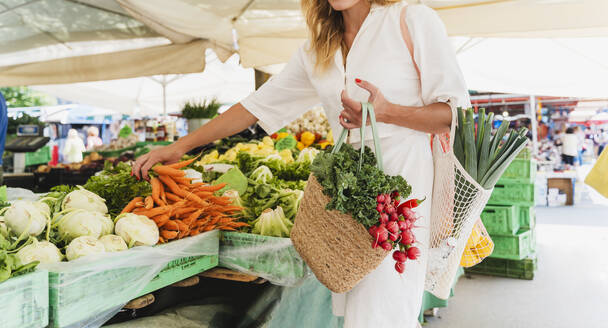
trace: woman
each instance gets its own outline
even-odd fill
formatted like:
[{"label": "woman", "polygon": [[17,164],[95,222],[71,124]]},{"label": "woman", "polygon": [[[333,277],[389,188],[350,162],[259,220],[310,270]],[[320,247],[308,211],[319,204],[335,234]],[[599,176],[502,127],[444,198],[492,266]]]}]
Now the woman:
[{"label": "woman", "polygon": [[574,165],[575,158],[579,156],[579,146],[580,142],[573,128],[570,127],[566,129],[564,136],[563,134],[561,141],[562,143],[562,159],[563,163],[567,165],[569,168]]},{"label": "woman", "polygon": [[94,150],[95,148],[100,146],[104,144],[102,140],[99,136],[99,129],[96,127],[92,126],[87,129],[87,135],[86,143],[87,143],[86,147],[88,151]]},{"label": "woman", "polygon": [[[349,129],[359,128],[361,123],[361,101],[370,101],[375,109],[386,174],[403,175],[413,187],[414,197],[421,198],[431,195],[433,180],[433,167],[429,134],[449,132],[452,107],[468,104],[468,93],[443,25],[437,15],[427,7],[418,5],[405,9],[406,3],[386,0],[302,0],[302,6],[310,32],[310,40],[299,49],[282,72],[270,80],[254,93],[203,127],[166,148],[149,153],[135,163],[133,174],[147,178],[147,172],[156,162],[176,162],[187,150],[236,133],[257,121],[270,134],[298,117],[315,104],[322,103],[334,134],[338,135],[343,127]],[[422,217],[415,232],[422,248],[421,260],[409,263],[403,275],[396,273],[391,256],[348,293],[333,296],[333,310],[336,315],[345,316],[345,327],[416,327],[422,298],[429,237],[430,202],[426,201],[416,210]],[[404,39],[403,26],[411,37],[414,62]],[[360,147],[359,133],[352,133],[349,142]]]},{"label": "woman", "polygon": [[86,150],[84,143],[78,134],[77,130],[71,128],[68,132],[68,136],[65,142],[63,150],[64,160],[65,163],[78,163],[83,161],[83,157],[82,153]]}]

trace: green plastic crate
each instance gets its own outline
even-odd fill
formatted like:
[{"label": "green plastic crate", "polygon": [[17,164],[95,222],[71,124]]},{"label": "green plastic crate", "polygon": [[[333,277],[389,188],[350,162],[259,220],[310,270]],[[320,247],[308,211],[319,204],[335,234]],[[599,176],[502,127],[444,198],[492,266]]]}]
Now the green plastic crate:
[{"label": "green plastic crate", "polygon": [[520,227],[520,222],[518,216],[519,212],[516,206],[487,205],[481,213],[481,218],[488,233],[492,235],[511,235],[516,234]]},{"label": "green plastic crate", "polygon": [[[81,327],[96,321],[100,324],[109,319],[108,315],[113,310],[117,310],[131,299],[166,286],[217,266],[219,249],[219,231],[212,231],[193,237],[176,241],[155,247],[162,249],[167,249],[171,252],[172,243],[193,242],[182,252],[187,253],[201,253],[201,250],[212,255],[186,257],[171,261],[140,290],[134,291],[132,286],[136,286],[142,280],[150,279],[150,274],[155,272],[153,266],[149,264],[142,265],[139,257],[141,253],[136,251],[132,252],[116,253],[93,264],[75,269],[68,269],[58,272],[49,272],[50,292],[50,327]],[[116,267],[116,263],[140,263],[140,265],[127,266],[101,271],[95,267]],[[68,267],[73,263],[67,262]],[[158,261],[162,261],[161,255]]]},{"label": "green plastic crate", "polygon": [[469,268],[465,268],[465,273],[470,273],[495,276],[519,279],[531,280],[534,278],[534,274],[537,268],[537,259],[536,254],[530,254],[527,258],[520,260],[514,260],[491,258],[487,258],[477,265]]},{"label": "green plastic crate", "polygon": [[535,188],[534,184],[514,183],[510,183],[499,182],[495,186],[491,196],[487,204],[496,205],[508,205],[531,206],[535,206]]},{"label": "green plastic crate", "polygon": [[512,162],[507,168],[503,174],[500,178],[498,183],[503,182],[534,183],[536,176],[537,168],[537,164],[535,160],[525,159],[519,159],[515,158]]},{"label": "green plastic crate", "polygon": [[493,252],[489,257],[497,258],[517,260],[525,258],[532,252],[531,247],[532,236],[530,230],[520,230],[516,235],[508,236],[490,235],[495,245]]},{"label": "green plastic crate", "polygon": [[531,148],[525,147],[527,148],[522,149],[518,155],[515,157],[518,159],[531,159],[532,157],[532,155]]},{"label": "green plastic crate", "polygon": [[293,286],[308,274],[308,268],[295,249],[290,239],[235,232],[224,232],[220,242],[220,266],[262,277],[275,284],[287,286]]},{"label": "green plastic crate", "polygon": [[30,273],[12,278],[0,283],[0,304],[2,304],[2,313],[0,321],[0,327],[5,328],[40,328],[48,326],[49,306],[48,272],[44,270],[37,270]]},{"label": "green plastic crate", "polygon": [[51,153],[50,148],[49,146],[45,146],[41,148],[34,152],[29,152],[25,153],[25,165],[27,166],[34,165],[45,164],[51,161]]},{"label": "green plastic crate", "polygon": [[519,206],[519,220],[521,228],[528,229],[534,229],[536,225],[535,207],[533,206]]},{"label": "green plastic crate", "polygon": [[529,231],[531,231],[531,235],[530,246],[531,252],[536,252],[537,248],[536,230],[534,229],[533,229]]}]

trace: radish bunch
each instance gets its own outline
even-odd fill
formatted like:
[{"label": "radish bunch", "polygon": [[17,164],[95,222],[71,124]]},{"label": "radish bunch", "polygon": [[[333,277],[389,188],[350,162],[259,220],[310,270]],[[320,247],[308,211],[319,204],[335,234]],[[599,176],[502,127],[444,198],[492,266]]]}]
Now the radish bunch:
[{"label": "radish bunch", "polygon": [[397,272],[403,273],[405,269],[405,263],[407,259],[416,260],[420,255],[420,250],[415,246],[416,240],[412,230],[414,224],[418,218],[412,209],[418,206],[423,200],[412,199],[405,202],[400,205],[400,197],[399,192],[395,191],[390,194],[381,194],[377,196],[377,204],[376,209],[379,215],[378,224],[370,227],[368,231],[374,237],[373,248],[380,247],[388,251],[397,248],[393,254],[393,258],[396,260],[395,268]]}]

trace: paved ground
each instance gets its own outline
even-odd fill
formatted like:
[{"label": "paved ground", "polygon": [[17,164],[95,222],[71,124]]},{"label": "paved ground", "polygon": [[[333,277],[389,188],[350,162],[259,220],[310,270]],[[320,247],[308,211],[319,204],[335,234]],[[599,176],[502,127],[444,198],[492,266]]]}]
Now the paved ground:
[{"label": "paved ground", "polygon": [[511,279],[476,275],[471,277],[462,277],[455,288],[455,294],[447,308],[440,309],[438,317],[429,318],[428,328],[576,328],[608,328],[608,207],[597,205],[583,205],[585,206],[552,208],[541,207],[537,208],[537,236],[539,268],[533,281]]}]

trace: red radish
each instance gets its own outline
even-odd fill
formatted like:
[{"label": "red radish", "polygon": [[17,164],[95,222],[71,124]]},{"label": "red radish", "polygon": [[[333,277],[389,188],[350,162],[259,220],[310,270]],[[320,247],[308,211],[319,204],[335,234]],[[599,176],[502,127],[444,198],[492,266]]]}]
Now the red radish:
[{"label": "red radish", "polygon": [[384,213],[383,212],[380,216],[380,220],[379,218],[380,223],[385,224],[387,224],[389,222],[389,218],[388,214]]},{"label": "red radish", "polygon": [[400,274],[404,272],[405,268],[405,267],[404,263],[400,262],[396,262],[395,265],[395,267],[396,271],[400,273]]},{"label": "red radish", "polygon": [[394,242],[395,242],[399,239],[400,235],[399,233],[389,233],[389,239]]},{"label": "red radish", "polygon": [[409,229],[410,227],[409,221],[404,220],[400,220],[399,222],[398,220],[398,225],[400,230],[404,231]]},{"label": "red radish", "polygon": [[402,262],[400,263],[406,262],[407,258],[407,257],[406,253],[402,251],[396,250],[393,254],[393,259],[398,262]]},{"label": "red radish", "polygon": [[396,221],[390,221],[386,226],[387,229],[390,233],[395,234],[399,231],[399,227]]},{"label": "red radish", "polygon": [[371,236],[375,237],[376,233],[377,226],[372,226],[368,229],[368,233],[369,232]]},{"label": "red radish", "polygon": [[399,204],[399,200],[398,199],[394,199],[393,202],[393,206],[396,208],[398,208]]},{"label": "red radish", "polygon": [[415,240],[413,233],[409,230],[405,230],[407,231],[403,231],[401,235],[402,241],[401,239],[401,244],[408,245],[412,244],[416,241]]},{"label": "red radish", "polygon": [[385,209],[386,211],[389,215],[396,212],[396,210],[394,206],[390,204],[386,206],[385,205]]},{"label": "red radish", "polygon": [[416,260],[420,255],[420,251],[417,247],[413,246],[407,249],[407,257],[412,260]]},{"label": "red radish", "polygon": [[383,194],[379,194],[377,197],[377,203],[379,203],[379,204],[384,202],[385,200],[385,198]]},{"label": "red radish", "polygon": [[378,204],[376,208],[376,210],[380,213],[382,213],[384,210],[384,205],[382,204]]},{"label": "red radish", "polygon": [[375,239],[372,243],[372,248],[374,248],[374,249],[378,247],[379,245],[378,241],[376,240]]},{"label": "red radish", "polygon": [[398,214],[396,212],[392,212],[394,213],[390,214],[390,220],[393,221],[393,222],[398,220],[399,218]]},{"label": "red radish", "polygon": [[387,206],[387,205],[392,204],[392,200],[388,194],[384,195],[385,199],[384,200],[384,205]]},{"label": "red radish", "polygon": [[394,198],[399,198],[400,196],[399,192],[398,191],[394,191],[391,193],[391,197]]},{"label": "red radish", "polygon": [[411,209],[406,207],[402,207],[401,209],[401,213],[400,214],[407,220],[414,220],[415,222],[416,217],[415,212]]},{"label": "red radish", "polygon": [[385,242],[388,238],[388,231],[383,223],[376,229],[376,238],[380,243]]},{"label": "red radish", "polygon": [[389,251],[393,248],[393,247],[391,243],[387,241],[386,241],[382,243],[381,246],[384,250]]}]

